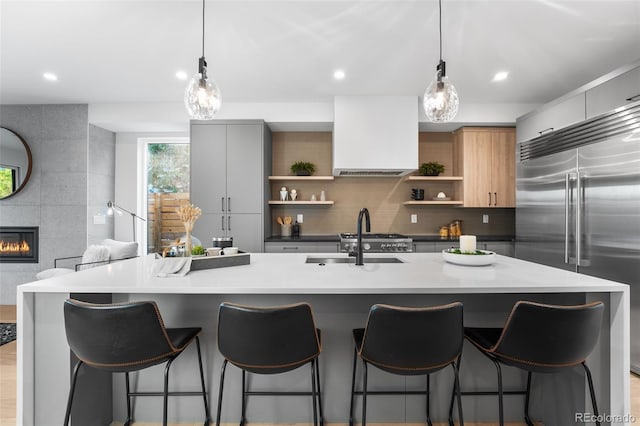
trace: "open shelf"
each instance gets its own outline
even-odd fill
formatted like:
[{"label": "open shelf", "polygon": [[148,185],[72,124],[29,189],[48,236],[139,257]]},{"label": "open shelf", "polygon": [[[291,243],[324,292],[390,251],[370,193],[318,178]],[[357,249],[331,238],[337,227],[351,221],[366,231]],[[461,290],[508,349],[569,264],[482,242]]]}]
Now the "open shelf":
[{"label": "open shelf", "polygon": [[403,202],[403,205],[462,205],[463,201],[452,200],[444,201],[430,201],[426,200],[424,201],[407,201]]},{"label": "open shelf", "polygon": [[285,201],[271,200],[267,203],[270,205],[333,205],[335,201]]},{"label": "open shelf", "polygon": [[415,175],[405,177],[405,181],[460,181],[464,180],[462,176],[429,176]]},{"label": "open shelf", "polygon": [[271,181],[283,181],[288,180],[309,181],[329,181],[334,180],[334,176],[295,176],[270,176],[267,178]]}]

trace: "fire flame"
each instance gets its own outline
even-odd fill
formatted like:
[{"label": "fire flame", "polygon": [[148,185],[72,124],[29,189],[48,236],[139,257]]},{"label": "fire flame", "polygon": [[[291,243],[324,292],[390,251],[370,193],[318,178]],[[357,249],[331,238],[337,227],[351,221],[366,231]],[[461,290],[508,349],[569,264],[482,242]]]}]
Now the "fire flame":
[{"label": "fire flame", "polygon": [[20,242],[16,241],[8,241],[0,240],[0,254],[25,254],[30,252],[30,248],[29,244],[25,241]]}]

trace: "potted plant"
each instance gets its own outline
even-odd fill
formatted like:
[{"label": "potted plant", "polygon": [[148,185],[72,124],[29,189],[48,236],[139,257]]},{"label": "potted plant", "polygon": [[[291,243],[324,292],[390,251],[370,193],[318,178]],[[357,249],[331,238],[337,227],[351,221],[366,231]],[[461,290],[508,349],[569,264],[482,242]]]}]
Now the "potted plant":
[{"label": "potted plant", "polygon": [[427,163],[421,163],[419,170],[421,175],[428,176],[437,176],[441,173],[444,172],[445,168],[441,163],[435,162],[429,162]]},{"label": "potted plant", "polygon": [[315,171],[315,167],[312,163],[308,162],[300,161],[296,161],[298,162],[293,163],[290,168],[292,173],[298,176],[309,176]]}]

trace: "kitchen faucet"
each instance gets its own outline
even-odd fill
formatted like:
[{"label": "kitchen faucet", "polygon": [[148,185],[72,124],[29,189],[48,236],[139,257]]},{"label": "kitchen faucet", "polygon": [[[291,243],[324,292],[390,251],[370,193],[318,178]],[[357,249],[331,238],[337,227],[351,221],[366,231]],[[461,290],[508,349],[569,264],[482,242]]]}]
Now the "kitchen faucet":
[{"label": "kitchen faucet", "polygon": [[362,223],[363,215],[366,219],[366,232],[370,232],[370,217],[368,209],[365,207],[360,210],[357,221],[357,241],[355,257],[356,255],[356,265],[360,266],[364,265],[363,251],[362,244]]}]

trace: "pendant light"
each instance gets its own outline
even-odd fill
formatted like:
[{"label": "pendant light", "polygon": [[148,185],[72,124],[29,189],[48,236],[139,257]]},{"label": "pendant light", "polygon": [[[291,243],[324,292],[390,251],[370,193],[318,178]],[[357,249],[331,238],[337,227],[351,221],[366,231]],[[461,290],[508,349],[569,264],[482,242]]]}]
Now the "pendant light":
[{"label": "pendant light", "polygon": [[202,1],[202,55],[199,59],[199,71],[191,80],[185,90],[184,97],[185,106],[191,119],[212,120],[220,108],[222,99],[221,92],[219,88],[213,79],[207,77],[207,63],[204,56],[205,28],[205,0]]},{"label": "pendant light", "polygon": [[442,13],[441,0],[439,0],[439,17],[440,57],[439,62],[436,68],[435,78],[426,89],[423,98],[423,104],[426,116],[432,122],[447,122],[453,119],[457,115],[459,104],[459,99],[455,87],[451,84],[446,76],[446,72],[445,61],[442,60]]}]

